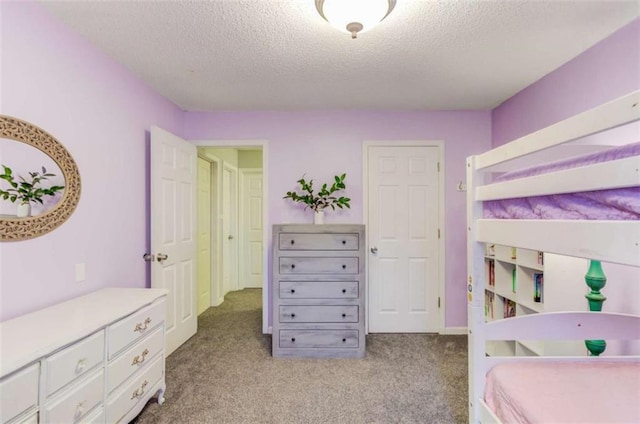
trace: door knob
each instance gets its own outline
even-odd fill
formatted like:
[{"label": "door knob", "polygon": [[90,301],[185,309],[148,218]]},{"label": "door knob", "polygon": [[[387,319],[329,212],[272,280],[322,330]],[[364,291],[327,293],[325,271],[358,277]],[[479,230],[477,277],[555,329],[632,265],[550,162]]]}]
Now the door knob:
[{"label": "door knob", "polygon": [[143,260],[147,262],[153,262],[155,260],[155,256],[154,255],[149,253],[145,253],[143,256]]},{"label": "door knob", "polygon": [[156,256],[158,262],[162,263],[162,261],[169,259],[167,254],[158,253]]},{"label": "door knob", "polygon": [[379,249],[375,246],[370,249],[370,250],[372,254],[377,254],[378,250]]}]

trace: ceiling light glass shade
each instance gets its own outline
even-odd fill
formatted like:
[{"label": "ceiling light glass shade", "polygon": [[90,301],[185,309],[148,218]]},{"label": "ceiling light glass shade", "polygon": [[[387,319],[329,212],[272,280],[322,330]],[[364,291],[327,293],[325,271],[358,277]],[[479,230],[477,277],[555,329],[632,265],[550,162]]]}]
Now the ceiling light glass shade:
[{"label": "ceiling light glass shade", "polygon": [[352,34],[352,38],[356,38],[357,34],[368,30],[383,20],[391,11],[395,7],[396,0],[316,0],[316,7],[321,16],[331,24],[342,31]]}]

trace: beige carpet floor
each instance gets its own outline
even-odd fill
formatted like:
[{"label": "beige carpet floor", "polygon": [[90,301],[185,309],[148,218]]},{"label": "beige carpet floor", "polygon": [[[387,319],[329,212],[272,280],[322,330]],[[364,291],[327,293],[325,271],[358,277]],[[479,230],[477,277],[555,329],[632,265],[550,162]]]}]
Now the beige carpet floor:
[{"label": "beige carpet floor", "polygon": [[161,407],[153,399],[134,421],[139,424],[160,423],[306,423],[413,423],[438,424],[467,422],[467,336],[444,336],[420,334],[374,334],[367,336],[367,354],[365,359],[276,359],[271,356],[271,336],[261,334],[261,308],[262,294],[260,288],[228,293],[223,304],[207,310],[199,317],[197,334],[166,359],[166,401]]}]

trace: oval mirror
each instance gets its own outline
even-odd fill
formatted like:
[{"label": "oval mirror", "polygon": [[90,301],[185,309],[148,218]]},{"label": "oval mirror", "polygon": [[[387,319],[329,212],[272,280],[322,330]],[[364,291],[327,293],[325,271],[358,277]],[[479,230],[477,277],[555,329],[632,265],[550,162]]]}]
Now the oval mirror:
[{"label": "oval mirror", "polygon": [[[64,223],[77,207],[81,191],[80,176],[76,163],[63,145],[47,132],[28,122],[10,116],[0,115],[0,138],[20,142],[23,146],[5,145],[11,141],[2,140],[2,164],[10,169],[0,168],[0,189],[9,194],[0,198],[2,205],[0,209],[0,241],[13,241],[29,239],[48,233]],[[17,209],[20,200],[12,197],[18,195],[9,181],[20,184],[20,176],[30,183],[35,178],[40,179],[40,187],[47,192],[41,197],[42,203],[31,201],[33,209],[31,216],[19,217]],[[37,149],[45,155],[34,152],[33,148]],[[26,152],[24,148],[31,149]]]}]

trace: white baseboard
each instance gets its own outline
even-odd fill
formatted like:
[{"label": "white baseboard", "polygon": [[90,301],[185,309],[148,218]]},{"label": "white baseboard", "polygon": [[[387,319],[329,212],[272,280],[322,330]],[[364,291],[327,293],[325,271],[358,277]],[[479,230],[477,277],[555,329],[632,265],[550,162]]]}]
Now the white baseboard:
[{"label": "white baseboard", "polygon": [[440,334],[447,335],[467,335],[468,331],[467,327],[445,327],[442,333]]}]

